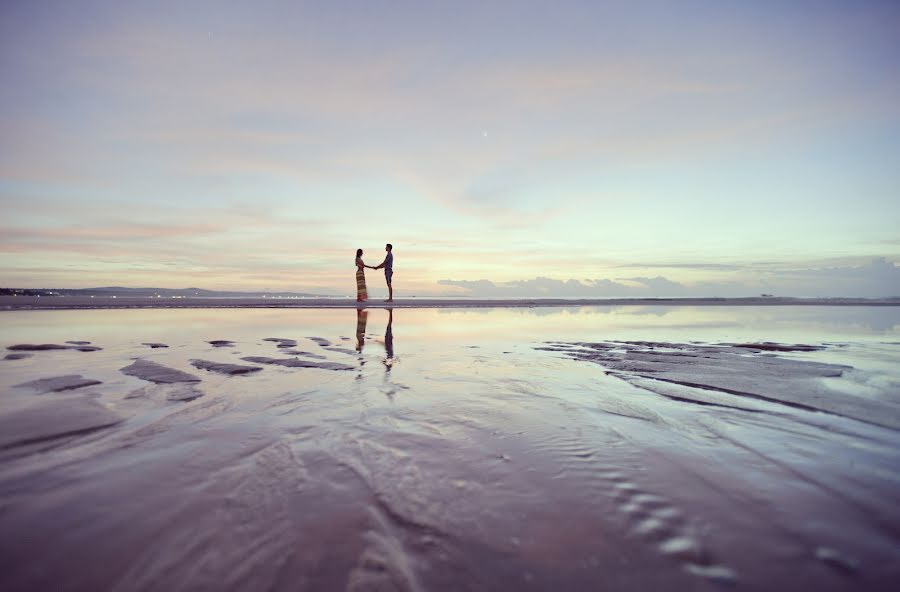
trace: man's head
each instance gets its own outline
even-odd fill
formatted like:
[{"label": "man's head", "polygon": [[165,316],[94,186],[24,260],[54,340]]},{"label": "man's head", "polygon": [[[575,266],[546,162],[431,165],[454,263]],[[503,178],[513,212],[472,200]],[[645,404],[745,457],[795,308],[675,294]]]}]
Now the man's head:
[{"label": "man's head", "polygon": [[388,243],[385,247],[385,250],[389,252],[392,251],[392,244]]}]

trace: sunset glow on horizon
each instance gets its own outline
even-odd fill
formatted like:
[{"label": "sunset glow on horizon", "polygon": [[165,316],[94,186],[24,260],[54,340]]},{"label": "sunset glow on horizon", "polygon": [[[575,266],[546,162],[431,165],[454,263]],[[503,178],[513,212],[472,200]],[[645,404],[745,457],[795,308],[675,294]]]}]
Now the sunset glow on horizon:
[{"label": "sunset glow on horizon", "polygon": [[[290,291],[345,295],[354,291],[354,252],[363,247],[368,265],[380,263],[387,242],[394,244],[396,296],[745,296],[763,292],[794,296],[900,296],[900,8],[897,2],[568,2],[426,3],[404,2],[88,2],[7,2],[0,7],[0,287],[84,287],[111,286]],[[384,283],[370,270],[373,295]]]}]

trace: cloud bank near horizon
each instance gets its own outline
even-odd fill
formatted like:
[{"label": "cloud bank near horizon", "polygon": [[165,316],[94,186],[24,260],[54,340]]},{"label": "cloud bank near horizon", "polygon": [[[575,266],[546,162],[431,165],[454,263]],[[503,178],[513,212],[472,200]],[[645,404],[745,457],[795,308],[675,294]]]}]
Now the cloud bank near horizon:
[{"label": "cloud bank near horizon", "polygon": [[439,280],[439,285],[461,289],[451,295],[490,298],[515,297],[581,297],[585,298],[610,297],[638,298],[642,297],[745,297],[766,294],[801,297],[854,297],[869,298],[900,297],[900,266],[883,258],[878,258],[863,266],[829,267],[809,269],[783,270],[768,273],[766,278],[753,283],[737,281],[684,284],[659,275],[652,277],[633,277],[610,279],[562,280],[543,277],[495,283],[489,280]]}]

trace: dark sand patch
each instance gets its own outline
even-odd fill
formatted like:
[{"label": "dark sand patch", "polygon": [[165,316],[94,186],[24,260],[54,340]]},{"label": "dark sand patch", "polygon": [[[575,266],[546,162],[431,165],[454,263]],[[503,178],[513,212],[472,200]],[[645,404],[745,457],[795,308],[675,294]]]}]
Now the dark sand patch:
[{"label": "dark sand patch", "polygon": [[128,375],[159,384],[201,382],[200,378],[188,373],[147,360],[139,359],[130,365],[120,369],[124,374]]},{"label": "dark sand patch", "polygon": [[263,341],[274,342],[276,343],[276,347],[281,348],[287,348],[294,347],[298,344],[296,340],[285,338],[281,338],[271,337],[269,338],[264,338]]},{"label": "dark sand patch", "polygon": [[229,340],[212,340],[206,342],[215,347],[233,347],[234,342]]},{"label": "dark sand patch", "polygon": [[10,353],[5,356],[3,360],[16,360],[29,358],[34,355],[30,353]]},{"label": "dark sand patch", "polygon": [[89,379],[79,375],[64,375],[61,376],[39,379],[15,385],[15,388],[28,388],[40,393],[59,392],[71,390],[96,385],[103,384],[100,380]]},{"label": "dark sand patch", "polygon": [[820,346],[801,344],[782,344],[770,342],[762,342],[760,343],[728,344],[722,344],[738,348],[743,348],[762,351],[783,352],[804,352],[819,351],[825,349],[825,346]]},{"label": "dark sand patch", "polygon": [[148,346],[153,349],[158,348],[166,348],[170,347],[166,344],[164,343],[148,342],[144,342],[146,343],[142,343],[142,345]]},{"label": "dark sand patch", "polygon": [[65,342],[66,344],[79,345],[89,345],[92,343],[89,341],[84,341],[70,340]]},{"label": "dark sand patch", "polygon": [[304,351],[298,350],[285,350],[283,353],[290,355],[301,356],[307,357],[315,359],[327,359],[327,357],[322,355]]},{"label": "dark sand patch", "polygon": [[324,348],[330,351],[341,353],[349,355],[357,355],[358,352],[345,348],[332,346]]},{"label": "dark sand patch", "polygon": [[61,350],[75,350],[84,352],[99,351],[103,349],[99,347],[88,345],[73,345],[51,344],[18,344],[7,347],[8,350],[15,351],[38,351]]},{"label": "dark sand patch", "polygon": [[24,445],[43,442],[63,437],[79,435],[120,423],[123,419],[90,397],[76,397],[62,402],[56,401],[43,402],[31,405],[21,410],[0,415],[0,449],[6,449]]},{"label": "dark sand patch", "polygon": [[355,370],[356,368],[352,366],[335,362],[318,362],[307,360],[303,360],[296,358],[279,359],[266,357],[254,357],[241,358],[242,360],[255,363],[276,365],[295,368],[316,368],[332,370]]},{"label": "dark sand patch", "polygon": [[306,338],[316,343],[322,347],[328,347],[332,345],[331,342],[326,339],[319,337],[311,336]]},{"label": "dark sand patch", "polygon": [[72,349],[68,346],[59,344],[18,344],[7,347],[8,350],[17,351],[38,351],[57,350]]},{"label": "dark sand patch", "polygon": [[230,364],[197,359],[192,359],[191,364],[195,367],[201,369],[229,375],[238,375],[261,371],[262,367]]}]

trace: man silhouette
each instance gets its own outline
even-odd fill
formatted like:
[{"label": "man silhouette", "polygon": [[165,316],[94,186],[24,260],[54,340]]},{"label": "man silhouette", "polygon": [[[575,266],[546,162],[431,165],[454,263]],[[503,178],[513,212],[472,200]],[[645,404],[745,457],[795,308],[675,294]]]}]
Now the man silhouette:
[{"label": "man silhouette", "polygon": [[374,268],[377,269],[384,268],[385,278],[389,292],[389,298],[385,302],[393,302],[392,293],[392,273],[393,275],[392,266],[393,261],[392,246],[389,242],[385,247],[387,254],[383,262]]}]

